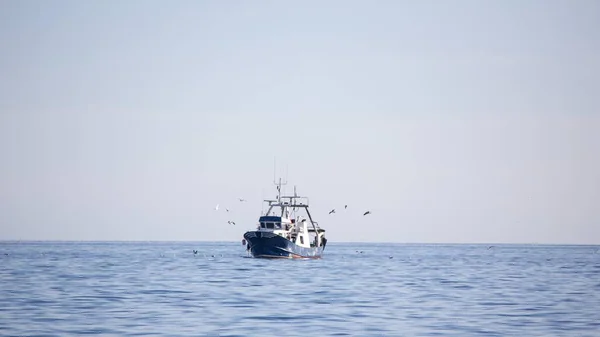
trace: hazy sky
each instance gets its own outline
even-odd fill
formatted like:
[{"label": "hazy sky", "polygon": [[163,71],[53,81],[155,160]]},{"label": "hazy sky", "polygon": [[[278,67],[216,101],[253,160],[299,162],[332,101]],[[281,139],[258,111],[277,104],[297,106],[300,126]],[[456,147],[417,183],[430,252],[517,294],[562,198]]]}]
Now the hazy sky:
[{"label": "hazy sky", "polygon": [[[328,232],[329,241],[577,243],[600,243],[600,2],[595,0],[401,1],[5,1],[0,1],[0,240],[241,240],[244,231],[255,227],[263,198],[274,197],[273,157],[288,165],[289,189],[296,183],[299,193],[310,197],[314,217]],[[363,218],[365,209],[374,213]]]}]

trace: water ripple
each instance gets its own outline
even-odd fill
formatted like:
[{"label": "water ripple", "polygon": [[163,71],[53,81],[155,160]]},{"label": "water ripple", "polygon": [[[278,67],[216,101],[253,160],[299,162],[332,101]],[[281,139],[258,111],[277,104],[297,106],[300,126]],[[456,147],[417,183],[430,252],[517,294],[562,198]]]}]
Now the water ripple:
[{"label": "water ripple", "polygon": [[0,243],[0,335],[19,336],[117,335],[122,336],[247,336],[251,335],[320,336],[501,336],[512,335],[535,336],[598,336],[600,316],[597,306],[600,301],[600,257],[595,246],[572,246],[497,245],[491,249],[483,245],[329,244],[324,259],[295,261],[282,260],[272,261],[248,258],[238,243],[51,243]]}]

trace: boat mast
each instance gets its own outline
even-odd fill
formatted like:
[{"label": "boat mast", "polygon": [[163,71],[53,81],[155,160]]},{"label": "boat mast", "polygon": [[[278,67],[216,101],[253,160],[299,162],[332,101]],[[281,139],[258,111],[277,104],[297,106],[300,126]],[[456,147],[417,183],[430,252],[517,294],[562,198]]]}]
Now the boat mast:
[{"label": "boat mast", "polygon": [[281,191],[282,181],[280,177],[279,180],[276,184],[278,192],[277,199],[277,201],[280,205],[281,201]]},{"label": "boat mast", "polygon": [[[317,248],[321,242],[321,240],[319,236],[319,233],[315,224],[310,213],[308,207],[308,203],[304,208],[307,214],[313,228],[315,232],[315,235],[317,239]],[[297,198],[296,187],[294,184],[294,197]]]}]

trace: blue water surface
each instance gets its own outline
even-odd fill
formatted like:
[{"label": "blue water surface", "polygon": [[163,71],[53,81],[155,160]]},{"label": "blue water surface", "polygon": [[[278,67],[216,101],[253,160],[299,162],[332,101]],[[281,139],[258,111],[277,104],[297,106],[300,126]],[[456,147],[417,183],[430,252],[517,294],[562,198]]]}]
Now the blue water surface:
[{"label": "blue water surface", "polygon": [[0,244],[0,336],[71,336],[94,335],[135,336],[585,336],[600,336],[600,252],[597,246],[521,245],[446,245],[329,243],[322,260],[267,260],[248,258],[241,243],[223,242],[4,242]]}]

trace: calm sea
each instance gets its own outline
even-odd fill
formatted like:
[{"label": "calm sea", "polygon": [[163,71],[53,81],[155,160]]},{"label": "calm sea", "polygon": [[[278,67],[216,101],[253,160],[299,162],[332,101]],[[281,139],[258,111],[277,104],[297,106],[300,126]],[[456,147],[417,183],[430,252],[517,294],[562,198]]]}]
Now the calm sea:
[{"label": "calm sea", "polygon": [[0,243],[0,336],[78,336],[82,335],[153,336],[600,336],[600,246],[489,245],[348,244],[329,243],[322,260],[266,260],[247,258],[242,243],[202,243],[46,242],[5,243]]}]

